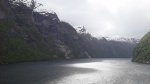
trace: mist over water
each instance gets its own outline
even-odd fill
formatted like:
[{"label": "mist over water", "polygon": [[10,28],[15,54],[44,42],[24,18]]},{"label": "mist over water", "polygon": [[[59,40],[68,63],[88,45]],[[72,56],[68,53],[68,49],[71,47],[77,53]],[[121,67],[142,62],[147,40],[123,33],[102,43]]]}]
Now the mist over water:
[{"label": "mist over water", "polygon": [[135,63],[131,62],[131,59],[111,58],[112,59],[107,58],[109,59],[86,59],[70,60],[66,61],[48,62],[30,62],[17,64],[1,65],[0,66],[0,84],[149,84],[150,82],[150,66],[148,65]]}]

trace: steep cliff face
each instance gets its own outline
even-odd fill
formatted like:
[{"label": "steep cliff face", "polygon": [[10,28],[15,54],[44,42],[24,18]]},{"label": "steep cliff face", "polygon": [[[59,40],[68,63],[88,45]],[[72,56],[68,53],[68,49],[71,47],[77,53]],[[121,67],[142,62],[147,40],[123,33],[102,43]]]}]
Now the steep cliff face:
[{"label": "steep cliff face", "polygon": [[[0,20],[0,36],[1,34],[0,41],[1,39],[0,46],[0,62],[3,63],[21,62],[24,61],[30,61],[42,59],[51,59],[53,58],[49,56],[49,50],[50,50],[46,44],[43,40],[43,38],[39,31],[34,23],[31,18],[31,13],[30,9],[26,6],[24,5],[20,6],[9,3],[7,1],[3,0],[1,0],[0,3],[1,3],[0,5],[1,7],[0,8],[1,12],[3,12],[5,17]],[[42,56],[44,57],[39,57]]]},{"label": "steep cliff face", "polygon": [[25,5],[21,5],[21,6],[10,3],[4,0],[1,0],[0,3],[0,53],[0,63],[8,63],[19,62],[28,61],[41,60],[60,59],[68,59],[80,57],[87,57],[82,52],[78,50],[76,46],[80,45],[76,42],[79,42],[77,33],[76,31],[70,24],[66,22],[60,21],[56,14],[57,13],[46,13],[44,14],[40,12],[34,12],[32,17],[32,14],[30,8]]},{"label": "steep cliff face", "polygon": [[[85,57],[87,56],[83,55],[82,56],[83,52],[78,50],[79,48],[75,46],[79,46],[80,44],[78,43],[82,42],[77,38],[79,38],[77,33],[76,31],[69,23],[61,21],[59,19],[55,13],[53,14],[49,14],[51,13],[46,14],[46,16],[38,13],[35,13],[35,16],[38,18],[35,18],[35,23],[37,23],[37,27],[41,33],[44,37],[45,41],[49,44],[51,44],[55,45],[55,48],[59,50],[58,51],[62,52],[62,53],[65,57],[65,59],[67,59],[81,57]],[[48,43],[50,42],[52,43]]]},{"label": "steep cliff face", "polygon": [[150,63],[150,32],[148,32],[141,40],[140,42],[135,48],[133,52],[133,57],[132,61],[137,62],[146,63]]}]

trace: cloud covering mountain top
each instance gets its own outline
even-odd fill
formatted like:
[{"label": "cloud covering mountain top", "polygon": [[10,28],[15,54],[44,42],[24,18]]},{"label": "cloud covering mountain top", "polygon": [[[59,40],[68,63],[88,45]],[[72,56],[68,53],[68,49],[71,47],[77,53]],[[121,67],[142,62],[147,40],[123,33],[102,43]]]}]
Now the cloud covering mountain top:
[{"label": "cloud covering mountain top", "polygon": [[38,2],[43,4],[44,6],[41,8],[47,9],[51,9],[57,13],[60,19],[64,20],[68,22],[72,25],[74,26],[79,25],[84,25],[88,32],[95,36],[105,35],[106,36],[117,36],[115,35],[123,36],[127,36],[131,37],[136,36],[142,36],[148,32],[149,30],[150,32],[150,23],[149,25],[150,19],[150,0],[37,0]]}]

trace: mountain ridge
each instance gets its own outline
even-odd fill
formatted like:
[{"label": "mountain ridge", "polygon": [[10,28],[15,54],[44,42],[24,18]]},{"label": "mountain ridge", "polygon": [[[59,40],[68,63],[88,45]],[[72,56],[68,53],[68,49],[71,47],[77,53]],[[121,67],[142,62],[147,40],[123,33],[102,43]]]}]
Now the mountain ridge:
[{"label": "mountain ridge", "polygon": [[[135,43],[135,44],[139,43],[140,39],[138,38],[132,37],[128,37],[122,36],[116,37],[104,36],[100,36],[98,37],[94,37],[100,40],[104,38],[108,41],[117,41],[124,42]],[[85,34],[89,32],[87,32],[85,27],[81,25],[78,26],[74,26],[74,27],[77,32],[78,33],[83,34],[81,33]]]}]

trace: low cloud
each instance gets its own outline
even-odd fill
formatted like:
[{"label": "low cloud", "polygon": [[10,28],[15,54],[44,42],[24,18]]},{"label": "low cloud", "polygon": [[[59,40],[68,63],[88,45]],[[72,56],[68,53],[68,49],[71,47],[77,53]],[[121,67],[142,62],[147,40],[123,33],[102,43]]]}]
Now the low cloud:
[{"label": "low cloud", "polygon": [[95,36],[101,36],[99,35],[108,36],[113,36],[117,35],[122,36],[127,36],[131,37],[136,36],[142,36],[148,32],[149,30],[150,32],[150,0],[37,0],[38,2],[43,4],[44,6],[40,8],[49,9],[50,9],[56,12],[61,20],[64,20],[68,22],[73,26],[80,25],[84,25],[86,28],[88,32]]}]

